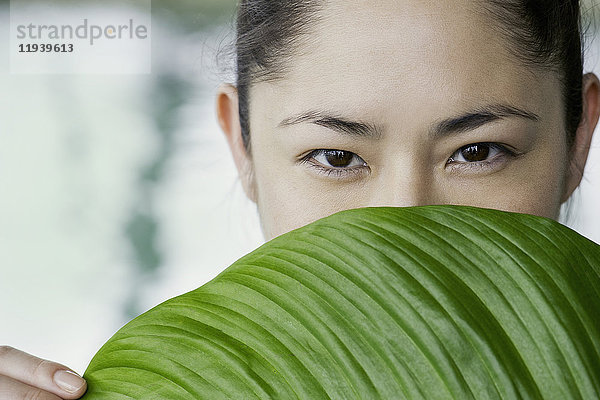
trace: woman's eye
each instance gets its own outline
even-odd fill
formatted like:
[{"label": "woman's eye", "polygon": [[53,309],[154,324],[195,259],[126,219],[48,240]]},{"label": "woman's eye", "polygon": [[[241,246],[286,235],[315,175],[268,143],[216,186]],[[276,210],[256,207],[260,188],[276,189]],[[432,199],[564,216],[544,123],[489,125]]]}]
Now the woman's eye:
[{"label": "woman's eye", "polygon": [[493,156],[496,149],[491,148],[491,146],[486,144],[474,144],[463,148],[458,151],[455,155],[454,160],[460,162],[479,162],[487,160],[490,155]]},{"label": "woman's eye", "polygon": [[506,160],[506,157],[515,156],[515,153],[504,146],[496,143],[476,143],[474,144],[470,144],[461,148],[454,153],[447,162],[447,165],[452,164],[463,164],[463,166],[475,165],[482,166],[492,166],[497,162],[501,162]]},{"label": "woman's eye", "polygon": [[355,175],[369,169],[365,161],[359,156],[352,152],[342,150],[326,149],[320,149],[312,151],[302,158],[301,161],[318,170],[318,172],[326,174],[328,176],[333,176],[341,178],[351,175]]},{"label": "woman's eye", "polygon": [[351,168],[360,166],[364,166],[367,164],[359,156],[349,151],[335,150],[317,150],[317,152],[312,154],[312,158],[316,161],[327,167],[338,168]]}]

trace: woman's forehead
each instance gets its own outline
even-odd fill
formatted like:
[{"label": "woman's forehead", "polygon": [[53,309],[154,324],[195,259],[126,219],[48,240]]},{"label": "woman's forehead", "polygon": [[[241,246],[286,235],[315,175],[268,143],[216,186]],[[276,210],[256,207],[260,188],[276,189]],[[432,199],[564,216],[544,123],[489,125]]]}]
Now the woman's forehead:
[{"label": "woman's forehead", "polygon": [[[310,72],[327,73],[330,69],[339,71],[343,67],[345,76],[357,72],[364,80],[371,76],[373,80],[389,77],[394,82],[402,81],[402,77],[420,77],[424,80],[442,79],[462,73],[471,76],[480,70],[482,75],[509,73],[516,61],[509,57],[508,43],[496,33],[489,18],[485,17],[483,11],[477,12],[472,1],[451,1],[384,0],[373,2],[332,0],[321,12],[321,16],[299,50],[294,64],[297,70],[303,68]],[[371,70],[371,74],[363,73]]]},{"label": "woman's forehead", "polygon": [[487,104],[505,103],[528,109],[542,115],[550,93],[556,94],[560,92],[558,81],[524,66],[512,55],[505,40],[490,27],[491,22],[473,1],[448,1],[384,0],[375,2],[334,0],[327,2],[313,28],[302,40],[282,80],[273,84],[267,84],[268,90],[261,92],[286,99],[276,106],[284,113],[294,110],[311,108],[315,104],[332,109],[345,109],[375,120],[387,118],[393,111],[400,117],[414,114],[416,109],[422,115],[429,113],[432,118]]}]

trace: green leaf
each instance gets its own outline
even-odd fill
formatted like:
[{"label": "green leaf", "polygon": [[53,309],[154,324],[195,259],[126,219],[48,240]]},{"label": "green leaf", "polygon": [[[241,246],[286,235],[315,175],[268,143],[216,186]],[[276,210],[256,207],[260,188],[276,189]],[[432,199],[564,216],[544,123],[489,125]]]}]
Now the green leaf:
[{"label": "green leaf", "polygon": [[600,399],[600,246],[553,221],[533,216],[460,206],[429,206],[410,208],[365,208],[341,212],[274,239],[233,264],[215,279],[197,290],[167,301],[130,322],[101,348],[84,375],[90,385],[85,399],[449,399]]}]

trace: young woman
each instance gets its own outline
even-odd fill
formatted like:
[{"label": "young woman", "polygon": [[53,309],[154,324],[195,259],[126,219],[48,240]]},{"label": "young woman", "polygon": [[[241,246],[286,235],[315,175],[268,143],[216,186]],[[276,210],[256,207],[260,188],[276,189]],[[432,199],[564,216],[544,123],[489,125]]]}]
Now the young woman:
[{"label": "young woman", "polygon": [[[580,4],[575,0],[458,0],[446,1],[388,0],[368,1],[326,0],[247,0],[240,3],[237,42],[238,84],[222,86],[217,95],[217,116],[227,138],[246,193],[257,204],[266,240],[343,209],[370,206],[413,206],[431,204],[462,204],[558,218],[560,207],[580,184],[592,137],[600,112],[600,83],[594,74],[583,74],[579,22]],[[85,382],[63,367],[6,347],[0,351],[0,397],[14,399],[78,398],[85,389]]]}]

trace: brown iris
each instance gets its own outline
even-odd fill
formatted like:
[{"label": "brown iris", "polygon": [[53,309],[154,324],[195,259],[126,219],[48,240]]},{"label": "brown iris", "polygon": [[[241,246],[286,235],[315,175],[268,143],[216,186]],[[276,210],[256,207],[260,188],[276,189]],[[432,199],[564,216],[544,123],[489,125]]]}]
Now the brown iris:
[{"label": "brown iris", "polygon": [[461,150],[461,154],[467,162],[478,162],[483,161],[487,159],[490,153],[490,146],[486,144],[474,144],[466,147]]},{"label": "brown iris", "polygon": [[353,159],[354,155],[353,153],[345,151],[333,150],[327,150],[324,155],[327,161],[331,166],[337,168],[341,168],[348,167],[351,163]]}]

